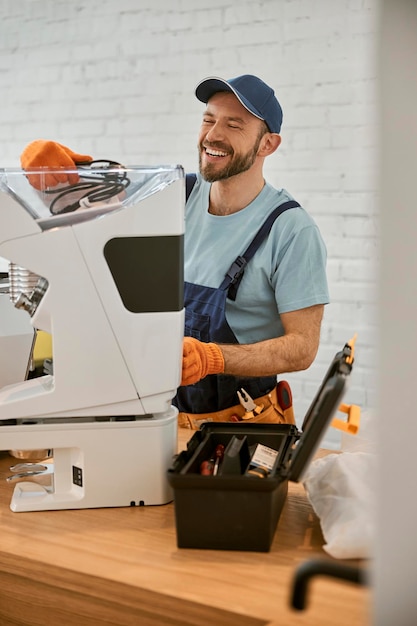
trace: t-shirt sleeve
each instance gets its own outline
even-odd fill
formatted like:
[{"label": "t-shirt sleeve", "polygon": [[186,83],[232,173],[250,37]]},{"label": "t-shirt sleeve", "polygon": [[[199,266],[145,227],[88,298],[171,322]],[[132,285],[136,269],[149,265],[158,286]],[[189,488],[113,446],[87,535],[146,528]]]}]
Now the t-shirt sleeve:
[{"label": "t-shirt sleeve", "polygon": [[278,255],[276,269],[272,277],[272,283],[274,287],[278,309],[280,314],[304,308],[318,304],[326,304],[330,301],[326,273],[327,249],[316,224],[306,225],[306,226],[292,235]]}]

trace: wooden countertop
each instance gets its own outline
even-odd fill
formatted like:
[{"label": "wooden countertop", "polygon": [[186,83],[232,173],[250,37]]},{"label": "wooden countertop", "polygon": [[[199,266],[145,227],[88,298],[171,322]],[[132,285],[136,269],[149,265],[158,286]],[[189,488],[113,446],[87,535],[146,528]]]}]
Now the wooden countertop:
[{"label": "wooden countertop", "polygon": [[[271,551],[267,553],[177,549],[173,505],[125,508],[11,513],[9,506],[12,489],[4,480],[14,460],[5,452],[0,453],[0,626],[261,626],[336,626],[362,626],[370,623],[370,590],[347,582],[317,577],[310,583],[307,609],[298,613],[288,606],[295,568],[304,561],[318,557],[329,558],[321,547],[324,543],[319,524],[301,485],[290,483],[288,496],[278,525]],[[190,432],[181,430],[179,445],[184,446]]]}]

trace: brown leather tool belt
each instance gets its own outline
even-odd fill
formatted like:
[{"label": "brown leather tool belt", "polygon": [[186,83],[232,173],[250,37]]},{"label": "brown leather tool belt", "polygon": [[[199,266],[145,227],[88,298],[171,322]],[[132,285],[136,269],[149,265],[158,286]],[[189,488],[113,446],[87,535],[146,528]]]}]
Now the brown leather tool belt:
[{"label": "brown leather tool belt", "polygon": [[215,412],[200,414],[195,414],[180,412],[178,418],[178,427],[198,430],[204,422],[212,422],[273,423],[295,423],[292,411],[284,411],[278,403],[276,387],[266,395],[253,399],[258,406],[263,406],[262,411],[257,415],[253,415],[246,413],[244,407],[240,404],[238,404],[223,410]]}]

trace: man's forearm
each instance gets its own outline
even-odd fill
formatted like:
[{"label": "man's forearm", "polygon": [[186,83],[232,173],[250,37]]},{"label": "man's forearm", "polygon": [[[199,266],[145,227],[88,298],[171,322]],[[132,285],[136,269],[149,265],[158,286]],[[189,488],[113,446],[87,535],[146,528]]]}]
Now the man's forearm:
[{"label": "man's forearm", "polygon": [[307,369],[312,363],[317,353],[318,343],[297,335],[285,335],[285,336],[257,343],[244,345],[220,345],[223,354],[225,365],[225,373],[237,376],[267,376]]},{"label": "man's forearm", "polygon": [[237,344],[219,346],[223,354],[225,366],[225,373],[237,376],[267,376],[307,369],[313,362],[318,350],[321,324],[324,309],[323,305],[313,305],[315,306],[280,315],[285,332],[283,336],[252,344],[241,345]]}]

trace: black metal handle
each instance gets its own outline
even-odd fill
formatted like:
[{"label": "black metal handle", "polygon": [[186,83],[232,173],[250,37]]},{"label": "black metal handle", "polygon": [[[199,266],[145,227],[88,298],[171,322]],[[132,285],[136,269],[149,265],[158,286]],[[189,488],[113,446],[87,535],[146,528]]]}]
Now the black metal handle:
[{"label": "black metal handle", "polygon": [[315,576],[326,576],[341,579],[358,584],[367,585],[366,573],[362,568],[324,560],[309,560],[300,565],[296,571],[293,583],[291,602],[293,608],[299,610],[305,610],[307,603],[307,592],[310,579]]}]

